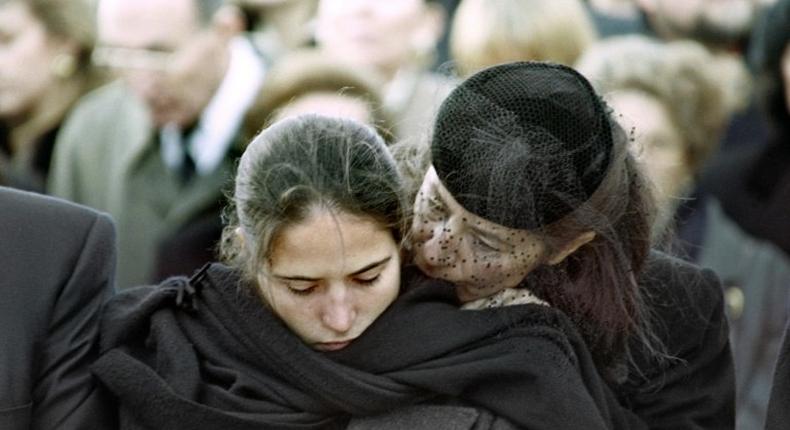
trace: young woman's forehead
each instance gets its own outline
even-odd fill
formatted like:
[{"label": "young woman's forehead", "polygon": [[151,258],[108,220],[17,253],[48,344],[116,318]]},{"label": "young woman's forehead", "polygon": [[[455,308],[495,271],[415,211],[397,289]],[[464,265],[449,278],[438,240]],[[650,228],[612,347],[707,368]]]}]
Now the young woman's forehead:
[{"label": "young woman's forehead", "polygon": [[390,230],[373,218],[364,218],[343,214],[333,214],[325,212],[312,215],[306,221],[284,228],[273,244],[269,258],[269,270],[272,275],[280,277],[298,277],[320,279],[330,277],[344,277],[355,273],[374,263],[386,260],[392,253],[394,239]]}]

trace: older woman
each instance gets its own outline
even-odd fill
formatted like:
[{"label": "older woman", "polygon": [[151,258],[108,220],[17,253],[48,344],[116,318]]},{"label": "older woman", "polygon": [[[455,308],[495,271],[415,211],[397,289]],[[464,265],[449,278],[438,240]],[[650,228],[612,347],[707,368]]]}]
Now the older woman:
[{"label": "older woman", "polygon": [[431,164],[416,198],[412,234],[416,265],[427,275],[454,283],[458,298],[469,308],[488,308],[521,303],[536,303],[562,311],[572,320],[582,336],[596,366],[625,409],[637,416],[642,425],[656,429],[721,429],[734,427],[734,380],[721,288],[716,275],[651,250],[652,196],[627,148],[628,138],[584,77],[568,67],[549,63],[521,62],[490,67],[470,77],[448,96],[439,113],[431,149]]}]

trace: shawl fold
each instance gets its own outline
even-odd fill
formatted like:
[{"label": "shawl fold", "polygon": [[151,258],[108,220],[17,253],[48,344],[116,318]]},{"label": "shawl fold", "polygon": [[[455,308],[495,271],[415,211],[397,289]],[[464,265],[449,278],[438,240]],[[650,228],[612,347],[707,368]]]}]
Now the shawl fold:
[{"label": "shawl fold", "polygon": [[357,339],[341,351],[323,353],[312,350],[296,336],[243,283],[237,273],[221,265],[208,265],[192,278],[173,278],[160,285],[125,290],[108,304],[102,321],[101,357],[92,368],[95,374],[118,399],[122,428],[285,429],[345,428],[351,418],[385,414],[416,404],[443,404],[455,402],[485,410],[524,429],[580,428],[590,429],[647,428],[632,413],[622,408],[596,371],[591,357],[569,319],[556,309],[532,304],[475,311],[460,310],[452,288],[448,284],[405,273],[411,287]]}]

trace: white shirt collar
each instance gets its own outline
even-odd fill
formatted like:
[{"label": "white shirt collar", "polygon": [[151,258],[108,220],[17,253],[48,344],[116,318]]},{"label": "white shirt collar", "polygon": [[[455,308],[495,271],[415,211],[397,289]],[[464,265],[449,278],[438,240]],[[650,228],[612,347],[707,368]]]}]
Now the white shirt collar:
[{"label": "white shirt collar", "polygon": [[[247,38],[240,35],[232,40],[230,46],[230,56],[228,69],[218,89],[202,113],[195,129],[190,135],[187,149],[195,164],[196,174],[203,175],[211,173],[219,166],[227,153],[240,127],[245,114],[254,101],[262,84],[265,73],[265,66],[260,56]],[[179,168],[183,162],[179,130],[173,125],[166,125],[160,132],[161,154],[166,165],[171,168]]]}]

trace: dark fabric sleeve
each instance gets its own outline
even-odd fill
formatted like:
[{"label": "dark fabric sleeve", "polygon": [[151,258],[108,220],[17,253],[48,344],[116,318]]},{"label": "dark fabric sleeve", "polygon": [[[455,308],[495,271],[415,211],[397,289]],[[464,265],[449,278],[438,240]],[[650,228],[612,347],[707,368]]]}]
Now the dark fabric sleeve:
[{"label": "dark fabric sleeve", "polygon": [[31,429],[101,429],[112,428],[113,410],[106,402],[107,396],[103,396],[87,368],[98,356],[98,322],[103,303],[113,294],[113,278],[115,261],[114,230],[109,217],[99,214],[85,237],[71,275],[62,286],[50,312],[51,317],[47,338],[42,341],[35,388],[33,393],[34,405]]},{"label": "dark fabric sleeve", "polygon": [[633,374],[627,387],[623,401],[653,429],[680,430],[721,430],[734,428],[735,383],[732,357],[728,337],[728,327],[724,311],[723,296],[718,278],[711,270],[700,270],[695,266],[668,259],[654,266],[653,277],[648,282],[647,292],[654,311],[654,330],[665,346],[670,357],[663,360],[635,358],[643,374]]},{"label": "dark fabric sleeve", "polygon": [[770,400],[768,406],[765,430],[778,430],[787,429],[790,422],[790,323],[788,323],[776,366]]}]

